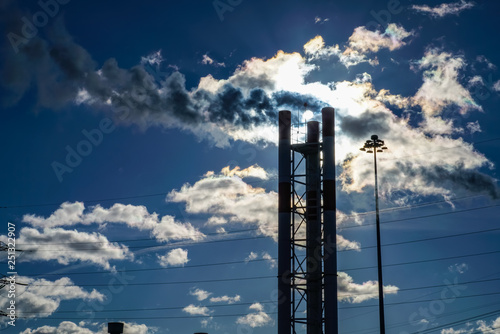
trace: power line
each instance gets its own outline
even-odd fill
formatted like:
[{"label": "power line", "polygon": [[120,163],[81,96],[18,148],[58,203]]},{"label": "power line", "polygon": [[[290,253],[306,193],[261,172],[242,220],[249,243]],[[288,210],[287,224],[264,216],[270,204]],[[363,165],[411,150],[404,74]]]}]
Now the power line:
[{"label": "power line", "polygon": [[[81,202],[88,203],[100,202],[122,200],[127,199],[144,198],[148,197],[165,196],[169,193],[167,192],[162,192],[158,193],[138,195],[119,197],[114,197],[99,199],[80,200]],[[20,205],[0,206],[0,209],[23,208],[28,207],[56,206],[60,205],[62,202],[56,203],[44,203],[26,204]],[[470,144],[477,144],[494,141],[500,140],[500,137],[483,140],[470,142]],[[460,148],[463,146],[455,146],[457,147],[444,148],[444,149],[423,153],[421,154],[426,154],[444,151],[452,149]],[[391,160],[393,160],[416,156],[412,155],[408,156],[398,157]],[[247,184],[262,183],[265,181],[259,181],[257,182],[246,182]],[[275,179],[278,177],[274,176],[268,179]],[[382,159],[385,160],[390,160],[388,159]]]},{"label": "power line", "polygon": [[[268,236],[253,236],[255,237],[239,238],[226,239],[216,240],[200,241],[186,242],[181,242],[173,244],[158,245],[150,246],[127,246],[128,249],[144,249],[144,250],[157,248],[174,247],[178,247],[203,244],[216,243],[251,240],[268,238]],[[107,248],[92,248],[94,249],[78,248],[79,249],[72,248],[72,250],[60,249],[32,249],[34,250],[26,249],[25,251],[26,253],[45,252],[63,252],[67,253],[70,252],[93,251],[101,251]],[[44,246],[42,244],[37,246]]]},{"label": "power line", "polygon": [[[424,263],[445,260],[468,257],[480,256],[492,254],[500,253],[500,251],[492,251],[488,252],[485,252],[473,254],[469,254],[457,256],[445,257],[433,259],[404,262],[398,263],[388,264],[384,264],[383,267],[388,267],[404,265],[413,264]],[[357,270],[368,269],[377,268],[377,266],[367,266],[365,267],[349,268],[341,269],[338,270],[342,271],[352,271]]]},{"label": "power line", "polygon": [[[446,215],[485,209],[493,207],[498,207],[500,204],[494,204],[485,206],[460,210],[453,211],[428,215],[405,218],[387,221],[382,221],[381,224],[384,224],[417,219],[427,218]],[[84,244],[105,243],[107,242],[78,242],[74,243],[46,243],[42,245],[65,245]],[[151,238],[146,239],[132,239],[122,240],[108,241],[108,243],[122,242],[129,241],[143,241],[156,240]],[[373,223],[368,223],[368,224],[348,226],[344,226],[340,228],[340,230],[350,228],[363,227],[367,226],[376,225]],[[233,233],[241,233],[249,231],[254,231],[259,230],[259,228],[250,229],[233,231],[228,232],[228,234]],[[160,245],[156,246],[133,246],[127,247],[132,249],[137,248],[142,248],[166,246],[167,245]],[[233,239],[236,240],[245,240],[252,239],[267,238],[267,236],[256,236],[242,239]],[[190,244],[196,244],[218,242],[223,242],[222,241],[200,241],[189,243]],[[30,245],[39,246],[42,244],[24,243],[19,243],[18,245],[26,246]],[[73,251],[87,250],[88,251],[92,249],[87,249],[83,248],[81,249],[74,249]],[[209,233],[208,235],[225,235],[220,233]],[[39,251],[61,251],[59,250],[36,250]],[[375,246],[367,246],[363,248],[372,248]],[[102,249],[93,249],[98,251]],[[435,238],[441,238],[440,236]]]},{"label": "power line", "polygon": [[[492,295],[499,295],[500,293],[500,292],[491,292],[489,293],[485,293],[472,295],[462,296],[455,296],[451,298],[447,298],[453,300],[457,299],[470,298],[487,296]],[[424,300],[407,301],[399,302],[387,303],[386,306],[397,305],[412,304],[426,302],[431,302],[437,300],[435,299],[426,299]],[[374,307],[378,307],[378,304],[375,304],[371,305],[362,305],[347,307],[339,307],[339,309],[354,309],[363,308]],[[442,299],[445,300],[447,299]]]},{"label": "power line", "polygon": [[[495,228],[491,229],[477,231],[467,232],[456,234],[443,236],[433,237],[421,239],[411,240],[400,242],[382,244],[383,247],[388,246],[392,246],[412,243],[428,241],[444,239],[457,237],[475,234],[485,233],[488,232],[499,231],[500,229],[500,228]],[[364,246],[356,249],[350,249],[338,250],[338,252],[342,252],[349,251],[373,248],[377,247],[375,246]]]},{"label": "power line", "polygon": [[[150,311],[173,310],[177,310],[185,308],[185,306],[174,306],[170,307],[163,307],[135,309],[126,309],[104,310],[89,310],[89,312],[94,312],[98,313],[105,312],[129,312]],[[387,303],[386,306],[397,305],[413,304],[436,301],[434,299],[421,299],[423,300],[405,301],[401,302]],[[490,295],[496,295],[500,294],[500,292],[491,292],[489,293],[484,293],[472,295],[464,296],[456,296],[447,299],[458,299],[467,298],[482,297]],[[251,303],[237,303],[221,305],[202,305],[198,307],[217,307],[238,306],[242,306],[251,305],[257,302],[253,302]],[[52,314],[55,313],[66,313],[87,312],[87,310],[82,310],[78,311],[67,311],[45,312],[23,312],[23,314],[37,314],[48,313]],[[355,306],[343,307],[339,307],[339,309],[357,309],[361,308],[374,307],[379,305],[359,305]],[[261,301],[260,304],[270,304],[268,303],[276,304],[276,301]],[[500,311],[493,311],[496,312],[500,312]]]},{"label": "power line", "polygon": [[[460,256],[445,257],[433,259],[421,260],[388,264],[384,264],[383,267],[388,267],[413,264],[424,263],[445,260],[460,258],[469,257],[480,256],[492,254],[500,253],[500,251],[489,251],[491,252],[486,252],[471,254],[460,255]],[[340,271],[346,272],[350,271],[368,269],[376,268],[376,266],[367,266],[365,267],[350,268],[338,269]],[[177,282],[164,282],[162,283],[133,283],[136,285],[144,285],[167,284],[177,284]],[[255,279],[262,278],[277,277],[275,276],[262,276],[255,278],[243,278],[246,279]],[[202,283],[208,281],[190,281],[184,283]],[[104,286],[107,284],[95,284],[93,285],[87,285],[90,286]],[[224,281],[224,279],[220,280],[209,280],[209,282],[216,281]],[[235,261],[235,263],[243,263],[240,261]],[[221,266],[226,263],[220,263]],[[228,279],[231,280],[239,280],[237,279]],[[55,286],[53,285],[46,285],[49,286]],[[203,266],[202,264],[198,266]],[[85,284],[81,286],[86,286]]]},{"label": "power line", "polygon": [[[229,265],[246,263],[261,262],[266,261],[277,260],[277,258],[271,258],[267,259],[258,259],[250,260],[221,262],[204,264],[191,265],[187,265],[176,267],[157,267],[153,268],[133,269],[129,269],[117,270],[112,273],[138,272],[151,271],[167,270],[171,270],[189,268],[209,267],[214,266]],[[93,274],[108,274],[111,272],[101,271],[90,271],[88,272],[81,272],[61,274],[54,273],[54,274],[50,273],[46,274],[31,274],[26,276],[32,277],[39,276],[57,276],[70,275]]]},{"label": "power line", "polygon": [[[80,200],[74,200],[74,202],[92,203],[99,202],[114,201],[119,200],[130,199],[141,198],[161,196],[165,196],[169,193],[162,192],[164,193],[159,193],[139,195],[122,197],[106,198],[100,199]],[[0,206],[0,209],[24,208],[31,207],[55,206],[58,206],[67,201],[62,201],[64,202],[52,203],[27,204],[20,205]]]},{"label": "power line", "polygon": [[[476,310],[485,308],[498,305],[500,303],[496,302],[492,302],[494,303],[484,304],[481,306],[472,307],[463,309],[459,310],[461,311],[452,312],[448,312],[444,315],[438,316],[435,317],[438,318],[445,318],[468,312],[472,310]],[[378,333],[378,327],[374,327],[370,328],[352,331],[350,332],[351,334],[358,333]],[[387,327],[393,329],[396,328],[406,326],[408,325],[408,321],[402,321],[404,322],[399,322],[393,323]],[[368,313],[364,313],[362,314],[366,314]]]},{"label": "power line", "polygon": [[[433,214],[421,216],[412,217],[393,220],[386,221],[382,221],[381,224],[386,224],[396,222],[411,220],[441,216],[451,214],[455,214],[459,213],[485,209],[500,206],[500,204],[492,204],[494,205],[489,205],[480,207],[465,209],[440,213]],[[348,226],[344,226],[340,229],[352,228],[363,227],[374,225],[375,225],[375,223],[371,223],[367,224],[359,225]]]},{"label": "power line", "polygon": [[[278,259],[274,257],[269,259],[261,259],[248,261],[246,260],[241,261],[221,262],[208,264],[192,265],[188,265],[181,267],[158,267],[154,268],[132,269],[117,270],[116,272],[128,272],[149,271],[166,270],[188,268],[202,267],[224,265],[246,263],[257,261],[276,260]],[[390,246],[435,240],[439,240],[443,239],[469,235],[489,232],[496,231],[500,230],[500,228],[490,229],[477,231],[467,232],[451,235],[412,240],[401,242],[383,244],[382,247]],[[95,271],[91,272],[84,272],[68,273],[71,275],[86,274],[90,274],[109,273],[102,271]],[[69,275],[67,274],[33,274],[30,276],[37,276],[60,275]],[[373,248],[376,246],[367,246],[363,247],[358,248],[360,249],[366,249]],[[359,249],[346,249],[344,250],[339,250],[338,252],[350,251]]]},{"label": "power line", "polygon": [[[449,203],[453,201],[456,201],[480,197],[485,197],[485,195],[474,195],[458,197],[443,200],[439,200],[421,203],[410,205],[399,207],[392,207],[383,209],[379,209],[380,213],[384,213],[410,209],[417,208],[439,204]],[[363,216],[375,213],[375,209],[371,211],[367,211],[353,214],[345,216],[348,218],[355,218],[359,216]]]},{"label": "power line", "polygon": [[[60,313],[69,313],[92,312],[96,313],[111,312],[132,312],[151,311],[172,310],[176,310],[183,309],[187,306],[174,306],[172,307],[143,308],[122,309],[94,310],[69,310],[63,311],[63,310],[51,312],[40,312],[36,311],[30,312],[21,312],[24,314],[43,314],[47,313],[51,314]],[[227,307],[244,306],[252,305],[256,303],[263,304],[277,304],[277,301],[261,301],[257,302],[234,303],[226,304],[217,304],[199,305],[195,305],[200,308],[204,307],[209,308]]]},{"label": "power line", "polygon": [[[169,194],[169,192],[161,192],[157,193],[138,195],[118,197],[112,197],[99,199],[79,200],[74,200],[73,202],[93,203],[100,202],[116,201],[121,200],[141,198],[154,197],[161,196],[165,196]],[[46,203],[24,204],[20,205],[0,206],[0,210],[1,209],[24,208],[31,207],[58,206],[65,202],[69,202],[66,200],[61,202],[55,203],[56,202],[50,203]],[[270,176],[267,180],[259,181],[254,181],[244,182],[247,184],[260,184],[273,179],[277,179],[277,176]]]},{"label": "power line", "polygon": [[[208,283],[218,282],[237,281],[256,280],[263,279],[276,278],[276,274],[272,276],[258,276],[252,277],[230,278],[220,279],[200,280],[184,281],[162,282],[155,282],[133,283],[127,283],[127,286],[133,286],[156,285],[166,285],[185,284]],[[87,284],[77,285],[80,287],[96,287],[109,286],[109,282],[105,284],[102,283],[98,284]],[[71,286],[75,285],[61,284],[37,284],[33,286],[47,286],[56,287]]]},{"label": "power line", "polygon": [[[133,239],[112,240],[104,241],[79,242],[73,242],[51,243],[47,243],[43,245],[67,245],[90,244],[100,244],[125,242],[148,241],[156,241],[157,239],[149,237],[151,238]],[[249,229],[237,230],[228,231],[221,233],[216,232],[210,233],[205,233],[204,236],[211,236],[215,235],[219,236],[223,235],[241,233],[255,231],[260,229],[258,228],[253,228]],[[23,245],[21,246],[32,245],[38,245],[40,244],[26,243],[17,243],[17,245]]]},{"label": "power line", "polygon": [[[441,291],[435,291],[433,292],[427,293],[419,296],[408,299],[405,301],[415,301],[419,299],[419,298],[426,297],[439,293]],[[343,320],[350,320],[348,319],[358,318],[363,315],[376,312],[376,310],[371,310],[373,311],[367,311],[360,314],[359,313],[353,316],[343,318],[345,319]],[[500,272],[495,272],[495,273],[478,278],[477,281],[482,280],[487,278],[485,277],[490,277],[495,275],[500,274]],[[489,306],[497,304],[499,302],[496,302],[491,304],[485,305]],[[398,305],[394,305],[389,307],[390,308],[395,307]],[[378,326],[375,331],[378,332]],[[472,309],[477,310],[477,307]],[[484,306],[483,306],[479,308],[481,308],[486,307]],[[359,332],[361,331],[357,331],[355,332]]]},{"label": "power line", "polygon": [[[493,254],[500,253],[500,249],[496,251],[482,252],[481,253],[469,254],[432,259],[411,261],[389,264],[384,264],[383,267],[388,267],[404,265],[413,264],[432,262],[459,258],[480,256]],[[194,265],[182,267],[174,267],[179,269],[183,268],[198,267],[214,266],[218,265],[235,264],[247,262],[243,260],[244,261],[237,261],[207,264]],[[147,271],[156,270],[165,270],[169,268],[146,268],[144,269],[138,269],[122,270],[118,272]],[[376,266],[367,266],[363,267],[348,268],[338,269],[340,271],[349,271],[369,269],[376,268]],[[265,259],[253,260],[254,261],[277,260],[278,259],[274,257],[269,259]],[[73,273],[76,274],[85,274],[85,272],[80,273]],[[43,276],[46,274],[41,274],[37,276]],[[101,272],[93,272],[96,273],[103,273]],[[235,238],[230,240],[236,240]],[[175,269],[172,266],[171,269]],[[53,275],[59,275],[58,273]]]},{"label": "power line", "polygon": [[[239,317],[248,315],[248,313],[242,313],[238,314],[227,314],[219,315],[215,314],[201,315],[177,316],[167,316],[145,317],[120,317],[120,320],[131,320],[135,319],[140,320],[166,319],[183,319],[206,318],[229,317]],[[91,319],[102,320],[109,320],[109,317],[94,317]],[[66,318],[61,318],[51,317],[50,320],[69,320]],[[88,320],[88,318],[73,318],[72,316],[72,320]],[[29,319],[34,317],[17,317],[23,319]],[[277,314],[277,312],[267,312],[268,315],[273,314]]]},{"label": "power line", "polygon": [[[407,288],[400,288],[399,287],[398,292],[402,291],[406,291],[419,290],[432,288],[445,287],[450,286],[447,284],[441,284],[439,285],[423,286],[419,287]],[[493,279],[474,280],[470,281],[460,282],[461,285],[472,284],[482,283],[496,281],[500,280],[500,278],[491,278]]]},{"label": "power line", "polygon": [[422,331],[414,332],[410,334],[424,334],[429,333],[436,330],[451,326],[458,324],[466,323],[472,320],[476,320],[479,318],[483,318],[487,316],[491,316],[493,315],[500,314],[500,310],[495,310],[497,311],[493,311],[485,313],[475,316],[464,319],[457,321],[448,323],[441,325]]},{"label": "power line", "polygon": [[[88,311],[92,312],[120,312],[143,311],[173,310],[186,308],[183,306],[173,306],[171,307],[141,308],[125,309],[92,310]],[[251,304],[258,303],[262,304],[271,303],[276,304],[276,301],[259,301],[257,302],[223,304],[196,305],[199,307],[217,307],[240,306],[253,305]],[[23,312],[24,314],[61,313],[69,313],[86,312],[87,310],[73,311],[64,311],[49,312]],[[389,305],[393,305],[410,304],[431,301],[436,299],[429,299],[427,300],[408,301],[386,304]],[[448,285],[440,285],[417,287],[413,288],[399,289],[398,292],[402,291],[431,288],[447,286]],[[481,283],[489,281],[493,281],[500,280],[500,277],[495,279],[481,280],[462,282],[460,284],[464,285],[466,284]],[[344,307],[339,307],[342,309],[348,309],[370,307],[378,305],[358,305],[360,306]],[[475,297],[489,295],[489,293],[474,295],[462,296],[464,298]],[[358,296],[361,294],[350,294],[346,295],[342,295],[342,297],[349,296]],[[450,298],[451,299],[455,299],[461,296]],[[496,293],[490,293],[493,294],[500,294],[500,292]]]},{"label": "power line", "polygon": [[[450,147],[432,151],[427,151],[423,153],[408,155],[404,156],[396,157],[392,159],[382,159],[382,161],[399,160],[411,157],[422,155],[427,155],[431,153],[436,153],[459,148],[463,148],[463,146],[453,146],[455,147]],[[500,140],[500,137],[495,137],[497,138],[493,138],[469,143],[467,144],[477,144],[494,141]]]}]

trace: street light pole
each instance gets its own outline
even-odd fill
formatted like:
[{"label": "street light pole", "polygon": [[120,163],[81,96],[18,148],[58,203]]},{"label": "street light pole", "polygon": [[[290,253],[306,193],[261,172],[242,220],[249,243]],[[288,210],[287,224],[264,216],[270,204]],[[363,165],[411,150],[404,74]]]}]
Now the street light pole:
[{"label": "street light pole", "polygon": [[382,263],[381,252],[380,224],[379,213],[378,183],[377,170],[377,163],[376,156],[377,152],[381,153],[388,147],[384,146],[384,141],[378,139],[378,135],[372,135],[371,140],[367,140],[364,145],[360,150],[365,151],[368,153],[374,153],[374,163],[375,185],[375,195],[376,217],[376,227],[377,249],[378,273],[378,281],[379,303],[379,312],[380,330],[380,334],[385,334],[384,298],[383,291]]}]

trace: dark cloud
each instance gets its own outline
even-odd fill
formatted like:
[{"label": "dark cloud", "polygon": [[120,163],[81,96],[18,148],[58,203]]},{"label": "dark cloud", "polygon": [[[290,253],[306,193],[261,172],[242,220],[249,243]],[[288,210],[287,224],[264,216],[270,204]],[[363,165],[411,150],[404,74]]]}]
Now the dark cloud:
[{"label": "dark cloud", "polygon": [[6,65],[2,73],[2,86],[11,93],[10,104],[19,101],[33,83],[37,84],[38,106],[57,109],[74,102],[78,96],[94,106],[113,110],[116,121],[145,127],[155,124],[188,128],[199,125],[203,120],[222,125],[232,125],[245,129],[264,124],[272,124],[276,122],[278,107],[302,108],[306,102],[310,110],[319,111],[324,104],[311,96],[282,91],[269,96],[263,89],[274,87],[268,76],[264,74],[258,77],[247,77],[241,72],[236,75],[232,83],[228,83],[217,93],[199,90],[193,92],[187,91],[184,75],[176,71],[167,76],[163,81],[159,82],[141,64],[128,69],[120,68],[115,58],[106,60],[99,71],[96,63],[85,49],[75,43],[59,20],[49,29],[46,40],[36,37],[21,47],[18,53],[6,52]]},{"label": "dark cloud", "polygon": [[[246,128],[248,128],[253,125],[258,125],[275,122],[277,114],[272,101],[262,89],[258,88],[251,90],[248,97],[245,97],[241,89],[227,83],[222,89],[222,91],[214,95],[207,93],[202,96],[199,93],[196,98],[202,97],[205,101],[210,103],[207,109],[210,116],[210,121],[215,123],[226,122]],[[251,112],[252,109],[255,113]]]},{"label": "dark cloud", "polygon": [[246,76],[240,73],[235,76],[232,80],[233,85],[244,88],[251,89],[257,87],[264,89],[273,90],[275,87],[274,83],[266,73],[263,73],[257,76]]},{"label": "dark cloud", "polygon": [[396,167],[408,178],[416,178],[423,179],[426,185],[433,185],[451,190],[455,193],[465,191],[475,193],[487,193],[493,199],[498,199],[500,192],[497,185],[497,181],[491,177],[478,171],[466,169],[462,163],[454,166],[443,166],[435,165],[426,167],[422,166],[416,166],[406,163],[396,162]]},{"label": "dark cloud", "polygon": [[[155,125],[193,129],[204,122],[212,122],[223,128],[227,125],[249,129],[253,126],[276,123],[278,109],[285,107],[302,109],[306,102],[309,109],[317,112],[325,105],[312,96],[282,91],[269,96],[265,90],[274,89],[274,83],[268,74],[248,75],[243,71],[237,71],[230,82],[215,93],[200,89],[191,91],[186,88],[186,81],[183,74],[175,71],[159,80],[141,64],[128,69],[121,68],[115,58],[106,60],[100,69],[90,55],[82,46],[78,45],[64,27],[61,16],[56,16],[45,29],[41,29],[26,43],[20,44],[17,53],[8,42],[3,48],[1,53],[3,66],[0,79],[1,85],[5,91],[2,95],[3,102],[9,105],[17,103],[32,88],[38,97],[37,106],[42,108],[59,109],[76,102],[83,102],[96,108],[112,111],[115,121],[144,127]],[[19,32],[21,19],[24,14],[12,8],[15,18],[3,17],[2,23],[7,24]]]},{"label": "dark cloud", "polygon": [[373,134],[377,134],[379,137],[383,137],[390,129],[389,125],[391,116],[387,113],[381,112],[366,111],[357,117],[351,116],[345,116],[340,121],[340,125],[341,129],[345,135],[357,139],[368,137]]},{"label": "dark cloud", "polygon": [[304,105],[306,102],[308,109],[316,113],[320,112],[322,108],[327,106],[327,104],[310,95],[306,95],[298,93],[285,91],[281,91],[273,93],[273,98],[275,101],[277,106],[282,107],[289,107],[296,110],[302,110],[306,107]]}]

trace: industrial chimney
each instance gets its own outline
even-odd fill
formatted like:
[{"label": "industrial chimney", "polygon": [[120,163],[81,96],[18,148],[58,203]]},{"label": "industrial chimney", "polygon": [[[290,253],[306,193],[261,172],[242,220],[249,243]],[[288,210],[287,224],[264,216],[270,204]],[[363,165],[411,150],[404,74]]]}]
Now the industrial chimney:
[{"label": "industrial chimney", "polygon": [[120,322],[109,322],[108,325],[108,333],[111,334],[123,334],[124,324]]},{"label": "industrial chimney", "polygon": [[278,258],[278,334],[298,333],[299,326],[306,325],[307,334],[338,334],[337,285],[335,161],[334,146],[334,108],[322,108],[322,132],[318,121],[307,122],[306,142],[291,143],[291,112],[286,110],[279,111],[279,153]]}]

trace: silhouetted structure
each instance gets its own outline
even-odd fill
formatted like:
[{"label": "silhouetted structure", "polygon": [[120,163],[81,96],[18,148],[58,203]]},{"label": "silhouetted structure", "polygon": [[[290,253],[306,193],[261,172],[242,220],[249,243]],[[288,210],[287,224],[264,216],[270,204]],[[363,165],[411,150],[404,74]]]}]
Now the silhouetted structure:
[{"label": "silhouetted structure", "polygon": [[291,111],[284,110],[279,112],[279,179],[278,288],[279,292],[278,319],[278,334],[294,334],[300,331],[301,325],[305,325],[308,334],[338,334],[336,234],[334,129],[334,108],[322,108],[322,143],[320,139],[320,123],[316,121],[307,122],[306,142],[291,144]]},{"label": "silhouetted structure", "polygon": [[120,322],[109,322],[108,325],[108,333],[111,334],[123,334],[124,324]]},{"label": "silhouetted structure", "polygon": [[380,334],[385,334],[385,323],[384,306],[383,283],[382,270],[381,247],[380,228],[379,209],[378,188],[377,165],[377,160],[376,158],[377,152],[381,153],[388,148],[384,145],[384,141],[379,139],[377,135],[372,135],[370,140],[366,140],[364,146],[359,150],[374,154],[374,164],[375,186],[375,193],[376,215],[376,228],[377,250],[378,272],[378,282],[379,304],[379,316]]}]

